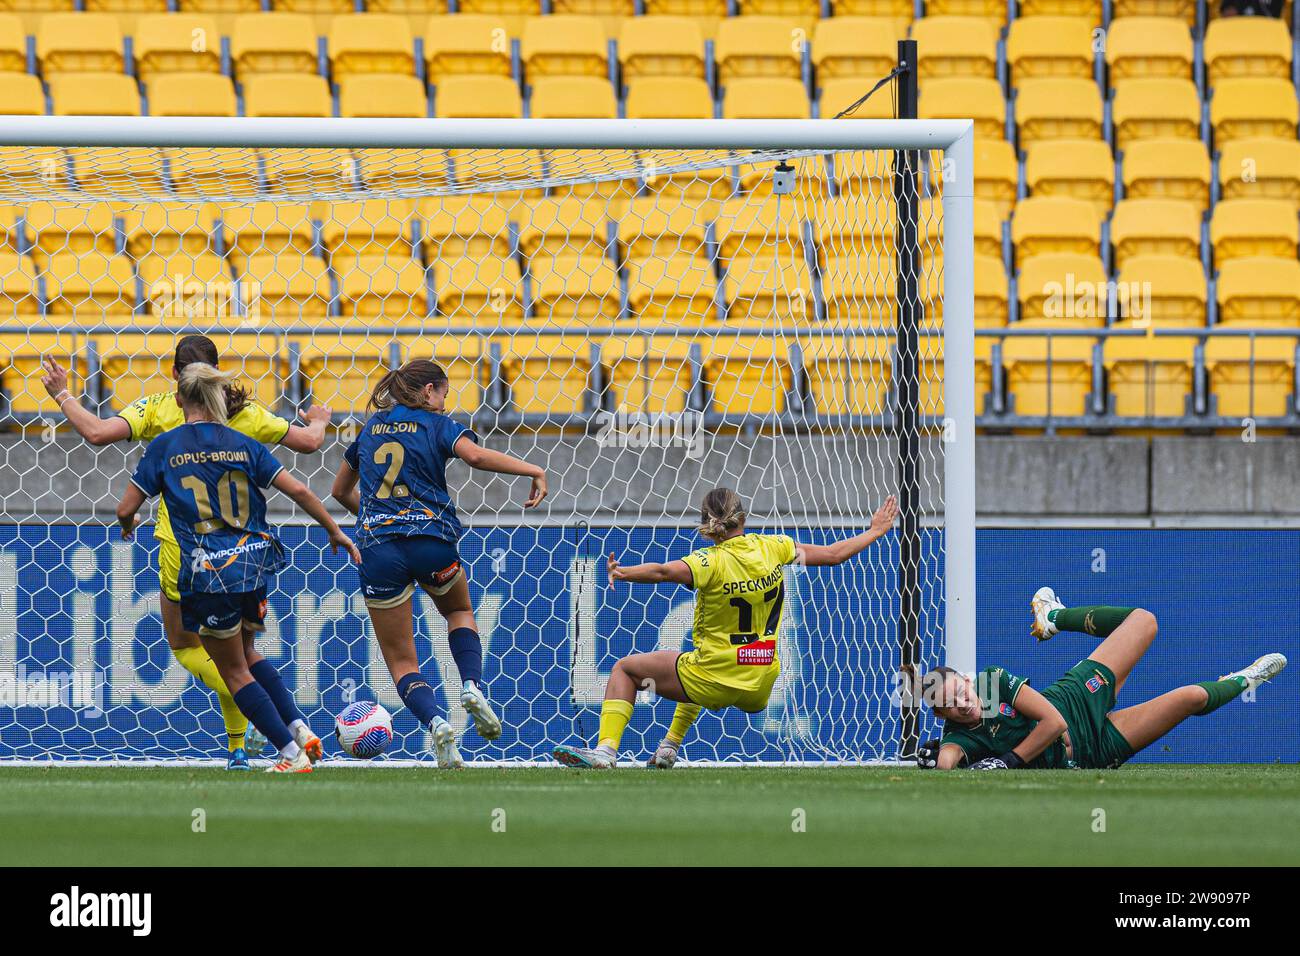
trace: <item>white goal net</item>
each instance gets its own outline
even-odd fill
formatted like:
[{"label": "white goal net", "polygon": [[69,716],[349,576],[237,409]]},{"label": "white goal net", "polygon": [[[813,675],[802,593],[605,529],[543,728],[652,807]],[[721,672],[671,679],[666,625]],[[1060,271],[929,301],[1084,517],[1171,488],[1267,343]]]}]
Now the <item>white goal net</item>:
[{"label": "white goal net", "polygon": [[[664,561],[701,545],[693,530],[705,490],[733,486],[749,506],[749,528],[821,543],[863,529],[886,494],[902,493],[905,512],[895,534],[839,569],[787,569],[780,680],[765,713],[705,713],[684,743],[688,761],[885,760],[906,752],[918,729],[898,690],[899,669],[973,665],[973,424],[968,123],[868,121],[688,124],[406,121],[229,121],[193,126],[156,120],[1,122],[0,166],[0,759],[157,759],[219,756],[224,740],[216,699],[171,657],[159,620],[158,545],[144,528],[135,542],[119,541],[112,513],[142,444],[92,445],[72,430],[40,383],[43,357],[68,367],[72,394],[104,419],[172,385],[172,354],[182,333],[206,333],[258,402],[291,421],[313,403],[334,412],[319,453],[274,452],[322,497],[384,371],[412,357],[434,358],[451,377],[449,405],[486,443],[547,467],[553,496],[535,513],[522,511],[523,485],[452,465],[453,498],[469,529],[461,544],[484,646],[486,685],[507,726],[499,742],[482,742],[467,724],[441,617],[417,595],[417,644],[470,760],[538,760],[556,743],[592,738],[607,672],[627,652],[690,648],[691,593],[676,587],[606,586],[605,556]],[[423,756],[427,741],[399,700],[371,634],[355,570],[321,548],[324,536],[278,495],[270,503],[291,560],[273,589],[263,652],[278,665],[318,734],[349,701],[374,698],[396,714],[391,758]],[[638,708],[623,743],[632,754],[654,749],[674,706],[661,700]]]}]

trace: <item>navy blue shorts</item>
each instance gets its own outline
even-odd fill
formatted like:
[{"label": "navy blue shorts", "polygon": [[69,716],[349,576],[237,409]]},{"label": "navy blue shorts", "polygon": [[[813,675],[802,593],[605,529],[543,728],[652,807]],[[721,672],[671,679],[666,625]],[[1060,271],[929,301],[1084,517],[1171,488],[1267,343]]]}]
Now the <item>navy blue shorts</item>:
[{"label": "navy blue shorts", "polygon": [[183,627],[187,631],[205,636],[225,639],[239,636],[245,624],[253,631],[263,631],[267,607],[266,588],[262,587],[254,591],[235,593],[204,593],[182,594],[180,603]]},{"label": "navy blue shorts", "polygon": [[361,549],[360,576],[364,598],[368,606],[379,608],[397,607],[411,597],[416,584],[424,586],[437,595],[447,593],[461,573],[460,558],[455,544],[435,537],[421,535],[390,538]]}]

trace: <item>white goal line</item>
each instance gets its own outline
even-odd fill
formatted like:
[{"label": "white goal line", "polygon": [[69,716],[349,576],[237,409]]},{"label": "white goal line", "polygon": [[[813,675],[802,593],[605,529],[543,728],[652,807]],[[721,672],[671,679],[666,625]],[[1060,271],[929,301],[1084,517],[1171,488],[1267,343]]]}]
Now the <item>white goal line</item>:
[{"label": "white goal line", "polygon": [[[108,759],[104,760],[74,759],[13,758],[0,760],[0,769],[20,767],[41,768],[137,768],[144,769],[162,767],[184,768],[225,767],[225,761],[219,758],[153,759]],[[679,762],[674,769],[733,769],[738,770],[788,768],[795,769],[909,766],[914,762],[894,759],[872,759],[868,760],[776,761],[716,761],[704,760]],[[351,760],[344,758],[326,758],[316,765],[330,769],[388,769],[435,768],[435,762],[410,759],[375,760]],[[464,769],[514,769],[547,768],[559,770],[572,769],[552,760],[481,760],[465,762]],[[640,763],[623,762],[620,767],[644,767]]]}]

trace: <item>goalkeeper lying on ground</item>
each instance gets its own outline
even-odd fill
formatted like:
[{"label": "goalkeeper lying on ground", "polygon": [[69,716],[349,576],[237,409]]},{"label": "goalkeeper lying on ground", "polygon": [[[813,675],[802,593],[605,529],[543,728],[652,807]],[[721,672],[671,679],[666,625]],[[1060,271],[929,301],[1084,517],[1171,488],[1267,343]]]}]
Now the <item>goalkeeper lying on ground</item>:
[{"label": "goalkeeper lying on ground", "polygon": [[924,678],[925,698],[944,723],[942,737],[921,746],[917,765],[927,768],[952,769],[965,765],[980,770],[1027,768],[1115,768],[1172,730],[1187,717],[1208,715],[1246,690],[1279,674],[1288,661],[1281,653],[1266,654],[1247,667],[1218,679],[1180,687],[1139,705],[1112,712],[1119,691],[1158,633],[1156,617],[1144,609],[1104,606],[1064,607],[1050,587],[1043,587],[1032,598],[1032,634],[1042,642],[1065,630],[1105,638],[1092,654],[1043,691],[1033,690],[1025,679],[996,666],[984,669],[974,681],[953,669],[940,667]]}]

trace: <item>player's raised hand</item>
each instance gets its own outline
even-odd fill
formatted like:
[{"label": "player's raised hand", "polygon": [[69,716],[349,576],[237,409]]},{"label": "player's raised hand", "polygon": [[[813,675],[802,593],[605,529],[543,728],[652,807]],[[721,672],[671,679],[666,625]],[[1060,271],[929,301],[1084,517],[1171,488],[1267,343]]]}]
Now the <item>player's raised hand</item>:
[{"label": "player's raised hand", "polygon": [[361,557],[358,549],[353,541],[340,531],[336,534],[330,534],[329,541],[331,548],[331,553],[337,554],[341,547],[349,557],[353,564],[360,565],[361,561]]},{"label": "player's raised hand", "polygon": [[319,422],[327,426],[332,417],[332,410],[325,406],[318,404],[313,404],[306,411],[302,412],[302,418],[309,426]]},{"label": "player's raised hand", "polygon": [[923,769],[936,769],[938,765],[938,758],[941,747],[941,740],[937,738],[922,743],[918,748],[917,755],[917,767]]},{"label": "player's raised hand", "polygon": [[618,560],[612,551],[608,557],[607,563],[608,583],[611,588],[616,580],[622,580],[621,568]]},{"label": "player's raised hand", "polygon": [[129,520],[123,521],[119,521],[121,540],[126,541],[133,540],[135,530],[142,522],[143,518],[137,513],[130,516]]},{"label": "player's raised hand", "polygon": [[891,494],[874,514],[872,519],[871,530],[879,535],[883,535],[893,526],[898,514],[898,504],[895,496]]},{"label": "player's raised hand", "polygon": [[529,497],[524,504],[525,509],[535,507],[548,495],[547,480],[544,472],[532,478]]},{"label": "player's raised hand", "polygon": [[54,358],[47,356],[41,362],[43,373],[41,381],[50,397],[58,401],[60,396],[68,390],[68,372]]}]

